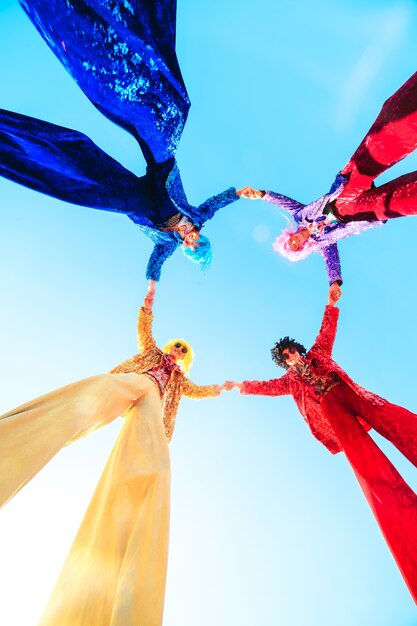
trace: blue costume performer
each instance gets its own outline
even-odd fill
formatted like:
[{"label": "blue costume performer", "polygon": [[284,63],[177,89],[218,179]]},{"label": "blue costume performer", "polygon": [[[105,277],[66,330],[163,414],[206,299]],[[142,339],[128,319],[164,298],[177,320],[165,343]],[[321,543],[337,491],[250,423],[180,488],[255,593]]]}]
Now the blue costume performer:
[{"label": "blue costume performer", "polygon": [[39,0],[19,0],[46,42],[96,108],[108,118],[132,134],[139,143],[147,163],[146,176],[138,177],[104,152],[84,134],[14,112],[0,110],[0,174],[9,179],[56,198],[78,205],[126,214],[155,244],[147,269],[147,279],[159,281],[162,264],[181,244],[186,255],[202,266],[208,266],[211,260],[211,249],[208,240],[200,234],[200,228],[221,208],[239,198],[233,187],[194,208],[188,203],[175,160],[175,154],[187,117],[190,104],[175,52],[176,0]]}]

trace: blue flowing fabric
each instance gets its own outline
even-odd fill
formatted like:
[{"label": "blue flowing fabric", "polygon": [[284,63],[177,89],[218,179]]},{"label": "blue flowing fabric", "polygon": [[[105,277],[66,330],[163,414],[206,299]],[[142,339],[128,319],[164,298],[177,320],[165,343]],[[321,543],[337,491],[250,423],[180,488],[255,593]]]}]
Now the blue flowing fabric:
[{"label": "blue flowing fabric", "polygon": [[176,0],[19,0],[22,6],[48,45],[96,108],[109,119],[128,131],[137,139],[147,162],[146,175],[139,178],[103,151],[82,133],[17,113],[0,109],[0,175],[40,192],[74,204],[126,214],[155,244],[146,272],[147,279],[159,280],[162,264],[183,241],[177,232],[163,232],[159,227],[177,212],[188,216],[199,229],[220,208],[238,199],[233,187],[194,208],[188,203],[175,160],[175,154],[186,120],[190,104],[175,53]]},{"label": "blue flowing fabric", "polygon": [[149,213],[152,208],[147,177],[138,177],[121,165],[97,146],[86,136],[76,131],[23,115],[0,109],[0,174],[5,177],[35,190],[78,205],[127,213],[132,210],[132,199],[141,204],[145,213]]},{"label": "blue flowing fabric", "polygon": [[149,161],[152,157],[158,162],[164,161],[175,154],[187,116],[190,104],[179,67],[175,51],[176,0],[21,0],[20,3],[48,45],[92,102],[103,114],[147,144],[152,154],[145,155]]}]

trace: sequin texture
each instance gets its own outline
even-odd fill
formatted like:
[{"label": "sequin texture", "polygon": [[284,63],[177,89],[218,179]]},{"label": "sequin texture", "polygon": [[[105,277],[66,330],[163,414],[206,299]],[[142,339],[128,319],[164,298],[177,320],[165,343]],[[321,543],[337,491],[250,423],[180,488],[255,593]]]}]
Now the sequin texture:
[{"label": "sequin texture", "polygon": [[[169,442],[174,432],[177,411],[182,395],[195,399],[203,399],[211,397],[216,397],[220,394],[216,385],[197,385],[187,378],[178,368],[174,368],[166,386],[163,404],[163,418],[166,436]],[[110,374],[135,372],[139,374],[144,374],[161,365],[165,354],[157,346],[152,334],[152,328],[153,314],[146,312],[142,306],[139,311],[137,331],[138,346],[140,353],[131,357],[111,370]]]},{"label": "sequin texture", "polygon": [[[311,247],[311,251],[319,252],[324,257],[329,283],[342,280],[340,260],[336,242],[340,239],[359,234],[364,231],[374,227],[382,225],[382,222],[359,221],[346,223],[336,220],[328,222],[318,233],[311,234],[311,240],[315,243]],[[344,188],[345,182],[344,177],[337,179],[338,185],[332,186],[331,193],[325,194],[315,201],[305,205],[283,195],[272,191],[266,191],[262,199],[289,211],[297,227],[308,228],[315,222],[326,220],[325,208],[341,194]]]},{"label": "sequin texture", "polygon": [[[340,452],[342,447],[334,430],[321,409],[320,398],[309,392],[311,387],[293,366],[281,378],[264,381],[244,381],[241,390],[242,394],[251,394],[272,396],[287,395],[292,395],[301,414],[304,418],[314,436],[333,454]],[[308,363],[314,362],[316,370],[322,373],[332,373],[343,383],[350,387],[355,394],[369,402],[374,406],[383,407],[387,404],[387,401],[375,394],[364,389],[352,380],[347,374],[331,357],[334,342],[336,335],[339,311],[337,307],[326,306],[320,331],[314,344],[305,357]],[[366,431],[371,427],[360,420]]]}]

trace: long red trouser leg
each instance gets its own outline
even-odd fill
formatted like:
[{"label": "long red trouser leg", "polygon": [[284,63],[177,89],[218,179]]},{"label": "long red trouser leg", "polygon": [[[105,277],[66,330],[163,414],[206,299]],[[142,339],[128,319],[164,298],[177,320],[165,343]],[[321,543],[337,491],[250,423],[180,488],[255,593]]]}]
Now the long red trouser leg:
[{"label": "long red trouser leg", "polygon": [[417,215],[417,172],[411,172],[378,187],[372,188],[360,194],[351,200],[346,206],[347,211],[340,211],[336,204],[341,218],[345,221],[368,221],[383,220],[406,216]]},{"label": "long red trouser leg", "polygon": [[382,405],[376,406],[354,394],[356,414],[361,416],[371,427],[388,440],[417,468],[417,415],[404,408],[385,401]]},{"label": "long red trouser leg", "polygon": [[[323,412],[332,426],[340,441],[346,456],[355,473],[361,487],[413,598],[417,604],[417,496],[404,480],[389,460],[362,427],[356,417],[358,413],[358,404],[363,404],[355,393],[341,383],[328,393],[323,399],[321,404]],[[370,404],[367,409],[368,414],[372,409]]]},{"label": "long red trouser leg", "polygon": [[380,113],[350,160],[343,169],[342,173],[349,176],[349,180],[345,188],[336,201],[336,206],[341,216],[353,215],[355,211],[354,206],[349,206],[354,198],[368,189],[375,178],[416,149],[417,145],[417,72],[384,103]]}]

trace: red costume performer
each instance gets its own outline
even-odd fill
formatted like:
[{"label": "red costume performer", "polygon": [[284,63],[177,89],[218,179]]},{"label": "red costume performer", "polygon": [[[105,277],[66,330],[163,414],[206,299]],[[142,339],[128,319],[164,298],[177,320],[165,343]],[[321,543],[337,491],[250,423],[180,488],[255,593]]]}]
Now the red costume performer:
[{"label": "red costume performer", "polygon": [[378,187],[373,186],[373,180],[393,165],[415,150],[417,146],[417,73],[414,73],[384,104],[380,113],[350,160],[340,173],[349,179],[344,189],[334,202],[335,207],[332,211],[341,221],[364,220],[369,221],[380,220],[409,215],[417,215],[417,171],[406,174]]},{"label": "red costume performer", "polygon": [[280,378],[267,381],[245,381],[239,385],[241,393],[272,396],[292,395],[314,436],[334,454],[343,451],[352,467],[389,547],[416,603],[417,599],[417,497],[382,451],[377,446],[367,431],[373,428],[390,441],[417,467],[417,416],[404,408],[394,405],[357,385],[331,357],[337,329],[338,309],[330,305],[325,308],[321,329],[314,345],[306,354],[302,345],[287,337],[276,344],[272,351],[274,360],[288,369],[287,373]]}]

